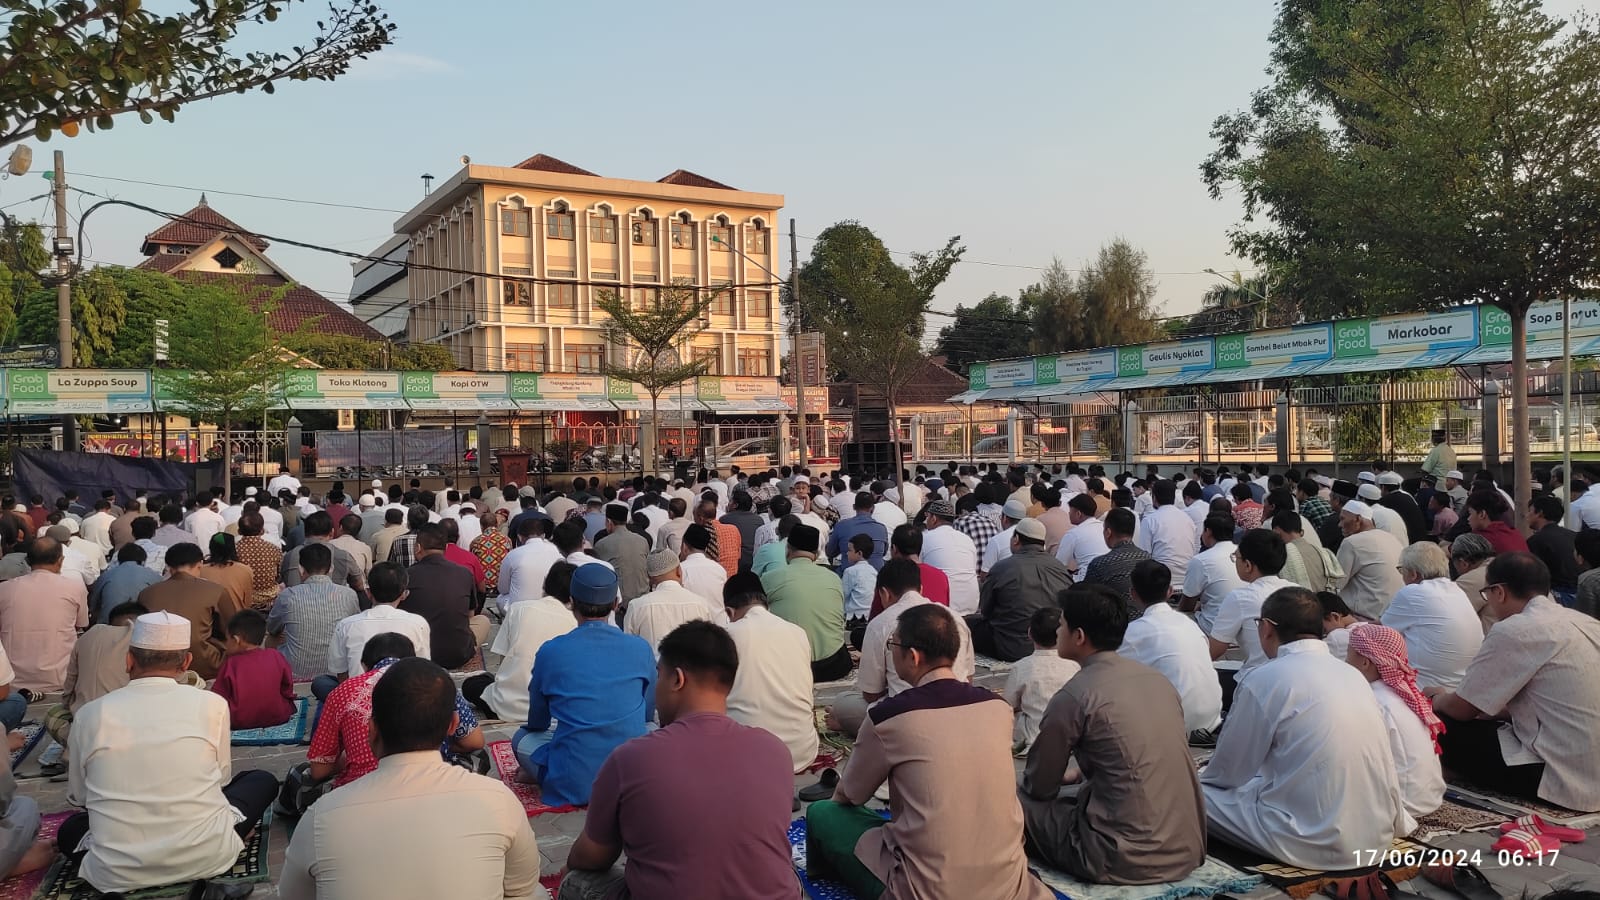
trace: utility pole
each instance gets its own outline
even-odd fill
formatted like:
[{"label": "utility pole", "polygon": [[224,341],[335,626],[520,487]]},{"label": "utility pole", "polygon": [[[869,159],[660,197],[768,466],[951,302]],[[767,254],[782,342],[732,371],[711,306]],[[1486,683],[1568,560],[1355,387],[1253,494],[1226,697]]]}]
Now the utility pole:
[{"label": "utility pole", "polygon": [[[55,224],[56,231],[53,252],[56,261],[58,320],[59,368],[66,369],[73,367],[71,295],[71,270],[72,240],[68,230],[67,207],[67,187],[63,151],[55,150],[52,175]],[[75,418],[69,415],[62,418],[63,448],[71,453],[78,450]]]},{"label": "utility pole", "polygon": [[798,272],[798,249],[795,218],[790,219],[791,267],[791,291],[793,330],[791,353],[791,369],[795,376],[796,402],[799,423],[798,454],[799,467],[804,468],[807,464],[807,416],[805,400],[805,374],[803,370],[800,349],[801,327],[800,286]]}]

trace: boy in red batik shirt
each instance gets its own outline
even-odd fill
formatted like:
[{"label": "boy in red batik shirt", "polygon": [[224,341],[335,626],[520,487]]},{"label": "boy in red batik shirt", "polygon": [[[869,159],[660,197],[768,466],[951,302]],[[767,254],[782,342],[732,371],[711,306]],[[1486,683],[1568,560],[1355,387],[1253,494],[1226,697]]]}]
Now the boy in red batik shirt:
[{"label": "boy in red batik shirt", "polygon": [[262,647],[266,639],[267,619],[259,610],[247,609],[233,615],[228,624],[229,635],[225,648],[225,659],[210,689],[228,701],[232,729],[261,728],[284,724],[294,715],[296,698],[291,668],[282,653]]}]

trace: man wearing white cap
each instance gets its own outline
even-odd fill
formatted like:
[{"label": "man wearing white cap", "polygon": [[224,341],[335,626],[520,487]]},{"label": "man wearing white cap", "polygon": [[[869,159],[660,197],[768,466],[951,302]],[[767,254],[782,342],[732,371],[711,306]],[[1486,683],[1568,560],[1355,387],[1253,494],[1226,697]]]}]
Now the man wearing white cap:
[{"label": "man wearing white cap", "polygon": [[1369,506],[1370,516],[1378,528],[1391,534],[1402,547],[1410,543],[1410,537],[1405,521],[1397,512],[1379,504],[1382,494],[1381,490],[1375,483],[1362,483],[1357,490],[1357,500]]},{"label": "man wearing white cap", "polygon": [[1403,480],[1397,472],[1387,471],[1379,475],[1378,480],[1381,495],[1375,504],[1392,511],[1398,515],[1406,528],[1406,544],[1427,540],[1429,534],[1422,509],[1413,496],[1402,489]]},{"label": "man wearing white cap", "polygon": [[1381,616],[1404,583],[1398,570],[1403,544],[1392,534],[1377,527],[1373,514],[1375,510],[1362,500],[1353,500],[1344,504],[1340,514],[1340,524],[1344,537],[1337,554],[1338,561],[1345,574],[1339,581],[1337,592],[1352,611],[1375,621]]},{"label": "man wearing white cap", "polygon": [[679,555],[669,550],[658,550],[649,554],[645,565],[651,589],[628,602],[623,620],[623,631],[645,639],[653,650],[657,650],[662,639],[679,625],[689,621],[702,620],[727,625],[727,615],[721,607],[715,608],[698,594],[682,585]]},{"label": "man wearing white cap", "polygon": [[1452,506],[1459,516],[1464,514],[1464,508],[1469,492],[1464,485],[1465,478],[1464,473],[1456,469],[1451,469],[1444,475],[1444,483],[1445,491],[1450,497]]},{"label": "man wearing white cap", "polygon": [[1012,497],[1005,501],[1000,515],[1001,530],[988,541],[980,561],[979,572],[985,574],[990,573],[1000,561],[1010,556],[1012,538],[1016,524],[1027,517],[1027,504],[1022,500]]},{"label": "man wearing white cap", "polygon": [[[69,802],[86,810],[63,822],[57,836],[61,851],[81,857],[80,875],[100,892],[124,892],[213,878],[230,870],[244,846],[241,838],[255,828],[277,792],[277,778],[264,770],[232,774],[228,706],[221,696],[179,682],[190,662],[191,624],[182,617],[165,611],[141,615],[134,623],[127,660],[130,684],[84,705],[75,716],[69,740]],[[209,884],[188,896],[211,899],[247,896],[252,886]]]}]

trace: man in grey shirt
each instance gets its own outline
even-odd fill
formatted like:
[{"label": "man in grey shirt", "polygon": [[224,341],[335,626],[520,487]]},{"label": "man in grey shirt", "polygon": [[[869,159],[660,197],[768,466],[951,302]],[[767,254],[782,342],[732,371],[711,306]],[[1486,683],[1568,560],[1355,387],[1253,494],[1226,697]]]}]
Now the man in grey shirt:
[{"label": "man in grey shirt", "polygon": [[617,574],[621,600],[625,604],[650,590],[646,567],[646,559],[650,551],[649,540],[626,527],[630,512],[624,504],[612,503],[605,508],[606,520],[605,531],[594,544],[594,554],[596,558],[612,565]]}]

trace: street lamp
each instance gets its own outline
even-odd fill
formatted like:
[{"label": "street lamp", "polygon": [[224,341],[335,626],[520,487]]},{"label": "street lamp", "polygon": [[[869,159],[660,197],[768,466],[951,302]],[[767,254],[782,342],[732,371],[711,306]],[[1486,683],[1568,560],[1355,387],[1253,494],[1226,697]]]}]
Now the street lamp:
[{"label": "street lamp", "polygon": [[[1227,276],[1213,268],[1202,269],[1204,273],[1211,274],[1230,283],[1233,287],[1259,299],[1262,303],[1259,325],[1264,325],[1266,312],[1265,304],[1270,303],[1269,297],[1247,286],[1242,277]],[[1253,324],[1257,318],[1252,317]]]},{"label": "street lamp", "polygon": [[[799,352],[800,322],[798,304],[796,304],[791,341],[790,362],[795,381],[796,399],[799,426],[798,447],[798,468],[805,468],[807,453],[806,435],[807,419],[805,406],[804,381]],[[725,241],[718,235],[712,235],[709,241],[724,247],[765,272],[778,284],[782,283],[783,279],[767,267]],[[795,294],[798,299],[798,272],[793,272],[792,276],[795,280]]]}]

